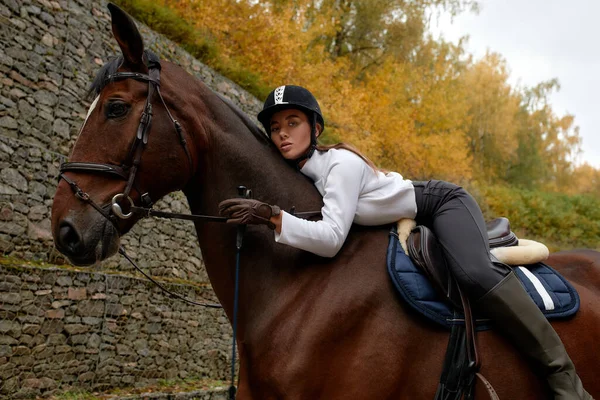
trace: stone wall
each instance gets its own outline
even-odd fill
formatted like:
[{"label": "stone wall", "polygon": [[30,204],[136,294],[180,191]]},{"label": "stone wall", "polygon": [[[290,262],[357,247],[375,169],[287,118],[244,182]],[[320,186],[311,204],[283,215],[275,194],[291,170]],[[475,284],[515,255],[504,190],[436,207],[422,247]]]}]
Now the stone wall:
[{"label": "stone wall", "polygon": [[[60,160],[67,156],[86,114],[90,102],[83,97],[95,73],[111,56],[119,54],[119,49],[112,35],[106,1],[90,0],[0,0],[0,254],[12,255],[28,259],[63,261],[53,247],[50,229],[50,211]],[[201,282],[207,282],[192,223],[180,221],[147,220],[140,223],[123,239],[125,246],[152,274],[174,276]],[[145,44],[162,58],[178,63],[218,92],[225,94],[250,115],[255,115],[261,106],[260,102],[233,83],[217,74],[170,41],[140,25]],[[187,203],[182,193],[175,193],[159,202],[156,207],[167,211],[188,212]],[[125,269],[131,268],[124,259],[114,258],[105,262],[105,267]]]},{"label": "stone wall", "polygon": [[[0,266],[0,397],[34,394],[47,394],[72,387],[101,388],[111,386],[139,384],[158,377],[208,376],[222,379],[228,371],[230,328],[221,310],[208,310],[172,300],[146,281],[105,273],[109,270],[131,270],[125,259],[115,257],[87,272]],[[0,254],[41,261],[65,262],[54,249],[50,229],[50,212],[60,162],[66,158],[84,119],[90,102],[85,99],[85,93],[96,71],[112,56],[118,54],[118,47],[111,34],[110,21],[105,0],[0,0]],[[188,295],[215,300],[208,281],[192,224],[187,221],[142,220],[122,241],[132,257],[151,274],[175,277],[196,282],[201,286],[179,285],[178,289]],[[140,25],[145,44],[162,58],[178,63],[218,92],[225,94],[250,115],[255,115],[262,103],[230,81],[220,76],[165,38]],[[179,191],[158,202],[157,209],[178,212],[189,212],[185,198]]]},{"label": "stone wall", "polygon": [[[203,308],[170,298],[150,282],[128,277],[97,272],[81,272],[58,269],[46,269],[24,266],[3,266],[0,271],[0,397],[19,398],[40,395],[44,396],[76,388],[99,390],[120,386],[144,385],[157,379],[170,379],[208,376],[214,379],[227,379],[230,356],[231,335],[228,322],[222,310]],[[170,284],[168,288],[195,301],[215,302],[214,294],[208,287]]]}]

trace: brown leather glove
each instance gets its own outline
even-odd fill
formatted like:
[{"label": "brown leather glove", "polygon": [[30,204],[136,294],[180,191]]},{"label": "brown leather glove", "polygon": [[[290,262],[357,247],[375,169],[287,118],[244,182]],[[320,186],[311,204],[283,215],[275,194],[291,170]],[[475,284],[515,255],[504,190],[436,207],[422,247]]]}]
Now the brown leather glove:
[{"label": "brown leather glove", "polygon": [[228,218],[227,223],[242,224],[251,224],[258,225],[262,224],[267,225],[270,229],[274,229],[275,225],[269,220],[272,216],[280,214],[280,208],[277,206],[272,206],[254,199],[234,198],[222,201],[219,205],[219,209],[220,215]]}]

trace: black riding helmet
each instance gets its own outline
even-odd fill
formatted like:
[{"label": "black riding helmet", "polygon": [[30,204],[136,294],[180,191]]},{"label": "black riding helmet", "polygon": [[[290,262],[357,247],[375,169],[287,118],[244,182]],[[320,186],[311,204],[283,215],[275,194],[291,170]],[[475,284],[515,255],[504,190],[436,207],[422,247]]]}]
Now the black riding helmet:
[{"label": "black riding helmet", "polygon": [[270,137],[270,122],[272,115],[281,110],[293,108],[305,112],[311,125],[311,144],[306,154],[293,161],[297,166],[300,161],[310,157],[313,153],[317,145],[316,124],[320,124],[323,130],[325,126],[323,117],[318,102],[311,92],[301,86],[291,85],[285,85],[277,88],[269,94],[264,104],[262,111],[258,114],[257,118],[263,126],[268,136]]}]

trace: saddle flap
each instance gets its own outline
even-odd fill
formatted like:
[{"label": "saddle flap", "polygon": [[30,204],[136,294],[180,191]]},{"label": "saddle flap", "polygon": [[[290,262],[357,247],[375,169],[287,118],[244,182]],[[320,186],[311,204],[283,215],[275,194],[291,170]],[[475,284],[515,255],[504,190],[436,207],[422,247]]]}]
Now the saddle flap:
[{"label": "saddle flap", "polygon": [[413,261],[425,274],[433,285],[434,289],[439,295],[448,300],[458,309],[462,309],[459,292],[455,281],[450,274],[442,248],[434,234],[425,226],[419,225],[412,230],[407,241],[407,246],[409,255]]}]

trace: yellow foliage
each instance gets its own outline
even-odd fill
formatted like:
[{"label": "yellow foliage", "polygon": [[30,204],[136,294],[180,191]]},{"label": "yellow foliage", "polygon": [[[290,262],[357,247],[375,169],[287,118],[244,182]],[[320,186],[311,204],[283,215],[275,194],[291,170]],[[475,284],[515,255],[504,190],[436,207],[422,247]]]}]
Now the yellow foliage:
[{"label": "yellow foliage", "polygon": [[[384,169],[395,170],[412,179],[443,179],[460,182],[472,180],[488,183],[511,183],[524,187],[569,192],[600,193],[599,171],[585,165],[575,169],[570,160],[578,150],[579,136],[572,116],[556,117],[548,103],[548,94],[558,86],[556,81],[544,82],[531,89],[514,89],[508,82],[509,73],[505,62],[499,54],[489,53],[477,61],[465,56],[463,47],[433,40],[426,35],[422,12],[430,5],[454,4],[453,14],[460,9],[459,2],[420,0],[413,2],[368,2],[356,0],[329,1],[301,0],[158,0],[219,43],[221,64],[238,63],[246,70],[256,72],[268,88],[292,83],[305,86],[319,99],[326,121],[325,140],[351,142]],[[384,39],[368,31],[369,24],[382,21],[390,26]],[[387,15],[376,15],[379,9],[405,11],[406,23]],[[351,10],[365,16],[353,30],[347,24],[352,21]],[[357,44],[364,45],[367,50],[361,53]],[[366,32],[364,37],[356,37],[358,31]]]}]

